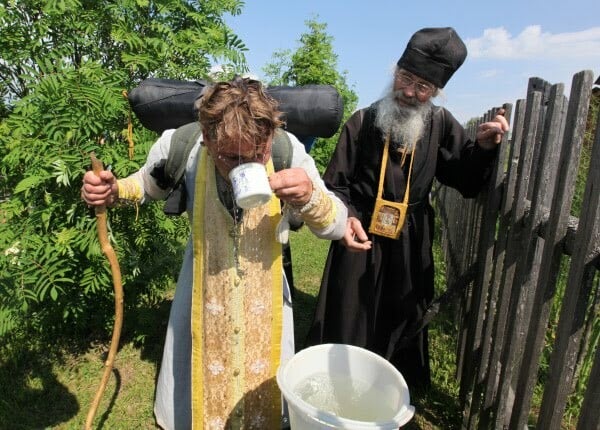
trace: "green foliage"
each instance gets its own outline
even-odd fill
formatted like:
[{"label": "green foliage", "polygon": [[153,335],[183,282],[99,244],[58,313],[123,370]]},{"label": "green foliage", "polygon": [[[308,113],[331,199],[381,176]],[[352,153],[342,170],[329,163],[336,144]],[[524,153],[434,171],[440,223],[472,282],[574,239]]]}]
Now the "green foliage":
[{"label": "green foliage", "polygon": [[282,86],[290,84],[287,78],[287,71],[291,69],[292,67],[291,59],[292,51],[288,49],[283,49],[273,53],[271,63],[266,64],[263,68],[264,73],[269,79],[269,85],[274,86]]},{"label": "green foliage", "polygon": [[341,76],[336,70],[337,64],[337,55],[334,53],[332,43],[334,38],[326,33],[327,24],[323,23],[319,23],[316,19],[309,19],[305,23],[310,32],[302,34],[299,40],[301,45],[293,54],[291,58],[291,68],[284,72],[283,81],[300,85],[311,84],[316,83],[334,85],[338,84]]},{"label": "green foliage", "polygon": [[[283,85],[298,86],[312,84],[332,85],[340,92],[344,105],[344,111],[342,123],[346,121],[356,108],[358,97],[354,91],[347,85],[347,72],[338,72],[337,67],[337,56],[333,50],[333,37],[326,33],[327,24],[318,22],[316,17],[305,22],[308,32],[301,35],[299,42],[301,46],[293,53],[289,50],[282,50],[273,54],[272,62],[266,65],[263,70],[269,80],[269,85]],[[339,135],[339,130],[335,135],[327,139],[321,138],[317,139],[311,153],[320,172],[324,171],[335,148]]]},{"label": "green foliage", "polygon": [[596,91],[592,95],[590,102],[583,143],[582,147],[574,197],[572,202],[571,215],[578,217],[580,213],[589,169],[591,160],[591,153],[595,135],[598,116],[600,109],[600,91]]},{"label": "green foliage", "polygon": [[[0,89],[4,102],[0,116],[0,337],[7,339],[21,332],[36,332],[45,336],[87,335],[108,328],[113,311],[112,284],[109,266],[98,244],[94,214],[80,200],[81,175],[89,168],[89,155],[93,150],[106,165],[110,164],[118,177],[123,177],[140,168],[156,135],[134,123],[135,156],[129,160],[127,148],[128,103],[122,92],[149,75],[178,79],[207,77],[211,58],[220,59],[241,71],[245,69],[244,45],[223,22],[222,14],[238,14],[243,2],[235,0],[213,0],[194,2],[180,0],[99,2],[87,0],[25,1],[0,3]],[[185,218],[170,219],[163,215],[161,203],[153,203],[138,209],[130,206],[108,210],[111,241],[119,257],[125,292],[125,305],[131,307],[151,300],[176,277],[189,227]]]},{"label": "green foliage", "polygon": [[128,74],[129,84],[152,75],[181,79],[196,79],[206,77],[212,59],[221,59],[224,64],[243,70],[247,68],[243,52],[247,50],[242,41],[226,26],[222,17],[224,13],[239,14],[244,3],[238,0],[207,0],[203,1],[165,0],[122,0],[115,2],[88,0],[53,1],[23,0],[18,2],[5,2],[0,7],[0,57],[4,60],[0,66],[0,94],[5,93],[10,100],[22,98],[44,73],[44,68],[51,67],[57,61],[79,68],[86,62],[93,61],[106,70]]}]

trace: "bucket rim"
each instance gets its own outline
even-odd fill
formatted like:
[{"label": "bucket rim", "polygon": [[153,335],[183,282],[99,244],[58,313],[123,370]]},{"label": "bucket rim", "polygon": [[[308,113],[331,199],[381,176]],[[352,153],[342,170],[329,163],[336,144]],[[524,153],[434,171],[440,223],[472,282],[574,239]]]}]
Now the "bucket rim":
[{"label": "bucket rim", "polygon": [[376,360],[386,367],[398,373],[404,381],[402,374],[390,363],[379,355],[364,348],[348,344],[332,343],[326,343],[309,347],[299,351],[286,361],[281,363],[277,371],[276,376],[277,383],[282,393],[286,399],[290,403],[290,399],[297,403],[304,409],[308,410],[311,419],[328,426],[332,428],[340,428],[335,425],[341,425],[341,428],[350,428],[357,430],[384,429],[396,429],[410,421],[415,413],[414,405],[410,405],[410,393],[407,388],[408,405],[403,405],[393,418],[382,421],[369,422],[340,417],[332,413],[318,409],[297,395],[283,383],[284,379],[284,375],[290,363],[294,362],[298,357],[310,351],[321,349],[329,351],[336,349],[348,350],[353,349],[365,354]]}]

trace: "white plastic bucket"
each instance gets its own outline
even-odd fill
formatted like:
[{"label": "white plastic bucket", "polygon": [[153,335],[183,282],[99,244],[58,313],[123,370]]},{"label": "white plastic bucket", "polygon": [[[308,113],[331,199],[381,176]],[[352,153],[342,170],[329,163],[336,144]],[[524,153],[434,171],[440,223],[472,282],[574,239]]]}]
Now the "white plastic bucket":
[{"label": "white plastic bucket", "polygon": [[[394,430],[410,421],[414,414],[414,407],[410,405],[409,391],[406,382],[400,372],[386,360],[373,352],[355,346],[340,344],[324,344],[305,349],[297,353],[289,360],[281,364],[277,373],[277,382],[288,404],[291,430],[340,429],[363,430]],[[347,409],[369,408],[374,405],[384,406],[385,414],[365,421],[358,419],[341,416],[310,403],[313,399],[302,398],[298,388],[317,375],[328,375],[327,379],[331,384],[331,395],[341,402],[347,401],[348,385],[357,385],[362,387],[358,400],[354,399]],[[336,386],[341,381],[345,382]]]}]

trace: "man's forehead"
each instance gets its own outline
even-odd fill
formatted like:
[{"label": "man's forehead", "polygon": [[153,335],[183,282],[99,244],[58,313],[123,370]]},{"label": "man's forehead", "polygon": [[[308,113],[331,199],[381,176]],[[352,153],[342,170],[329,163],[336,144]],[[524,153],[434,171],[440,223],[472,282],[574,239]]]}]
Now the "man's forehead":
[{"label": "man's forehead", "polygon": [[220,153],[224,153],[233,154],[253,152],[261,149],[266,147],[270,140],[271,139],[261,139],[260,141],[256,141],[244,139],[237,140],[229,139],[223,139],[216,145],[216,150]]},{"label": "man's forehead", "polygon": [[430,82],[407,70],[400,67],[399,72],[410,77],[414,80],[418,82],[422,82],[434,87],[435,85]]}]

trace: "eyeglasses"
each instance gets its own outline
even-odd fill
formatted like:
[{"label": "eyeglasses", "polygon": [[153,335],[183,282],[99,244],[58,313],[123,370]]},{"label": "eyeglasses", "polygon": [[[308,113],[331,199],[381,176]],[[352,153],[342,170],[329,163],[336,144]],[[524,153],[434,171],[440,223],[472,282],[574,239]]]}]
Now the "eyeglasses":
[{"label": "eyeglasses", "polygon": [[417,95],[423,97],[427,97],[432,95],[435,89],[433,86],[426,84],[422,82],[418,82],[410,76],[402,73],[396,73],[396,81],[397,85],[401,88],[405,88],[414,85],[415,91]]}]

